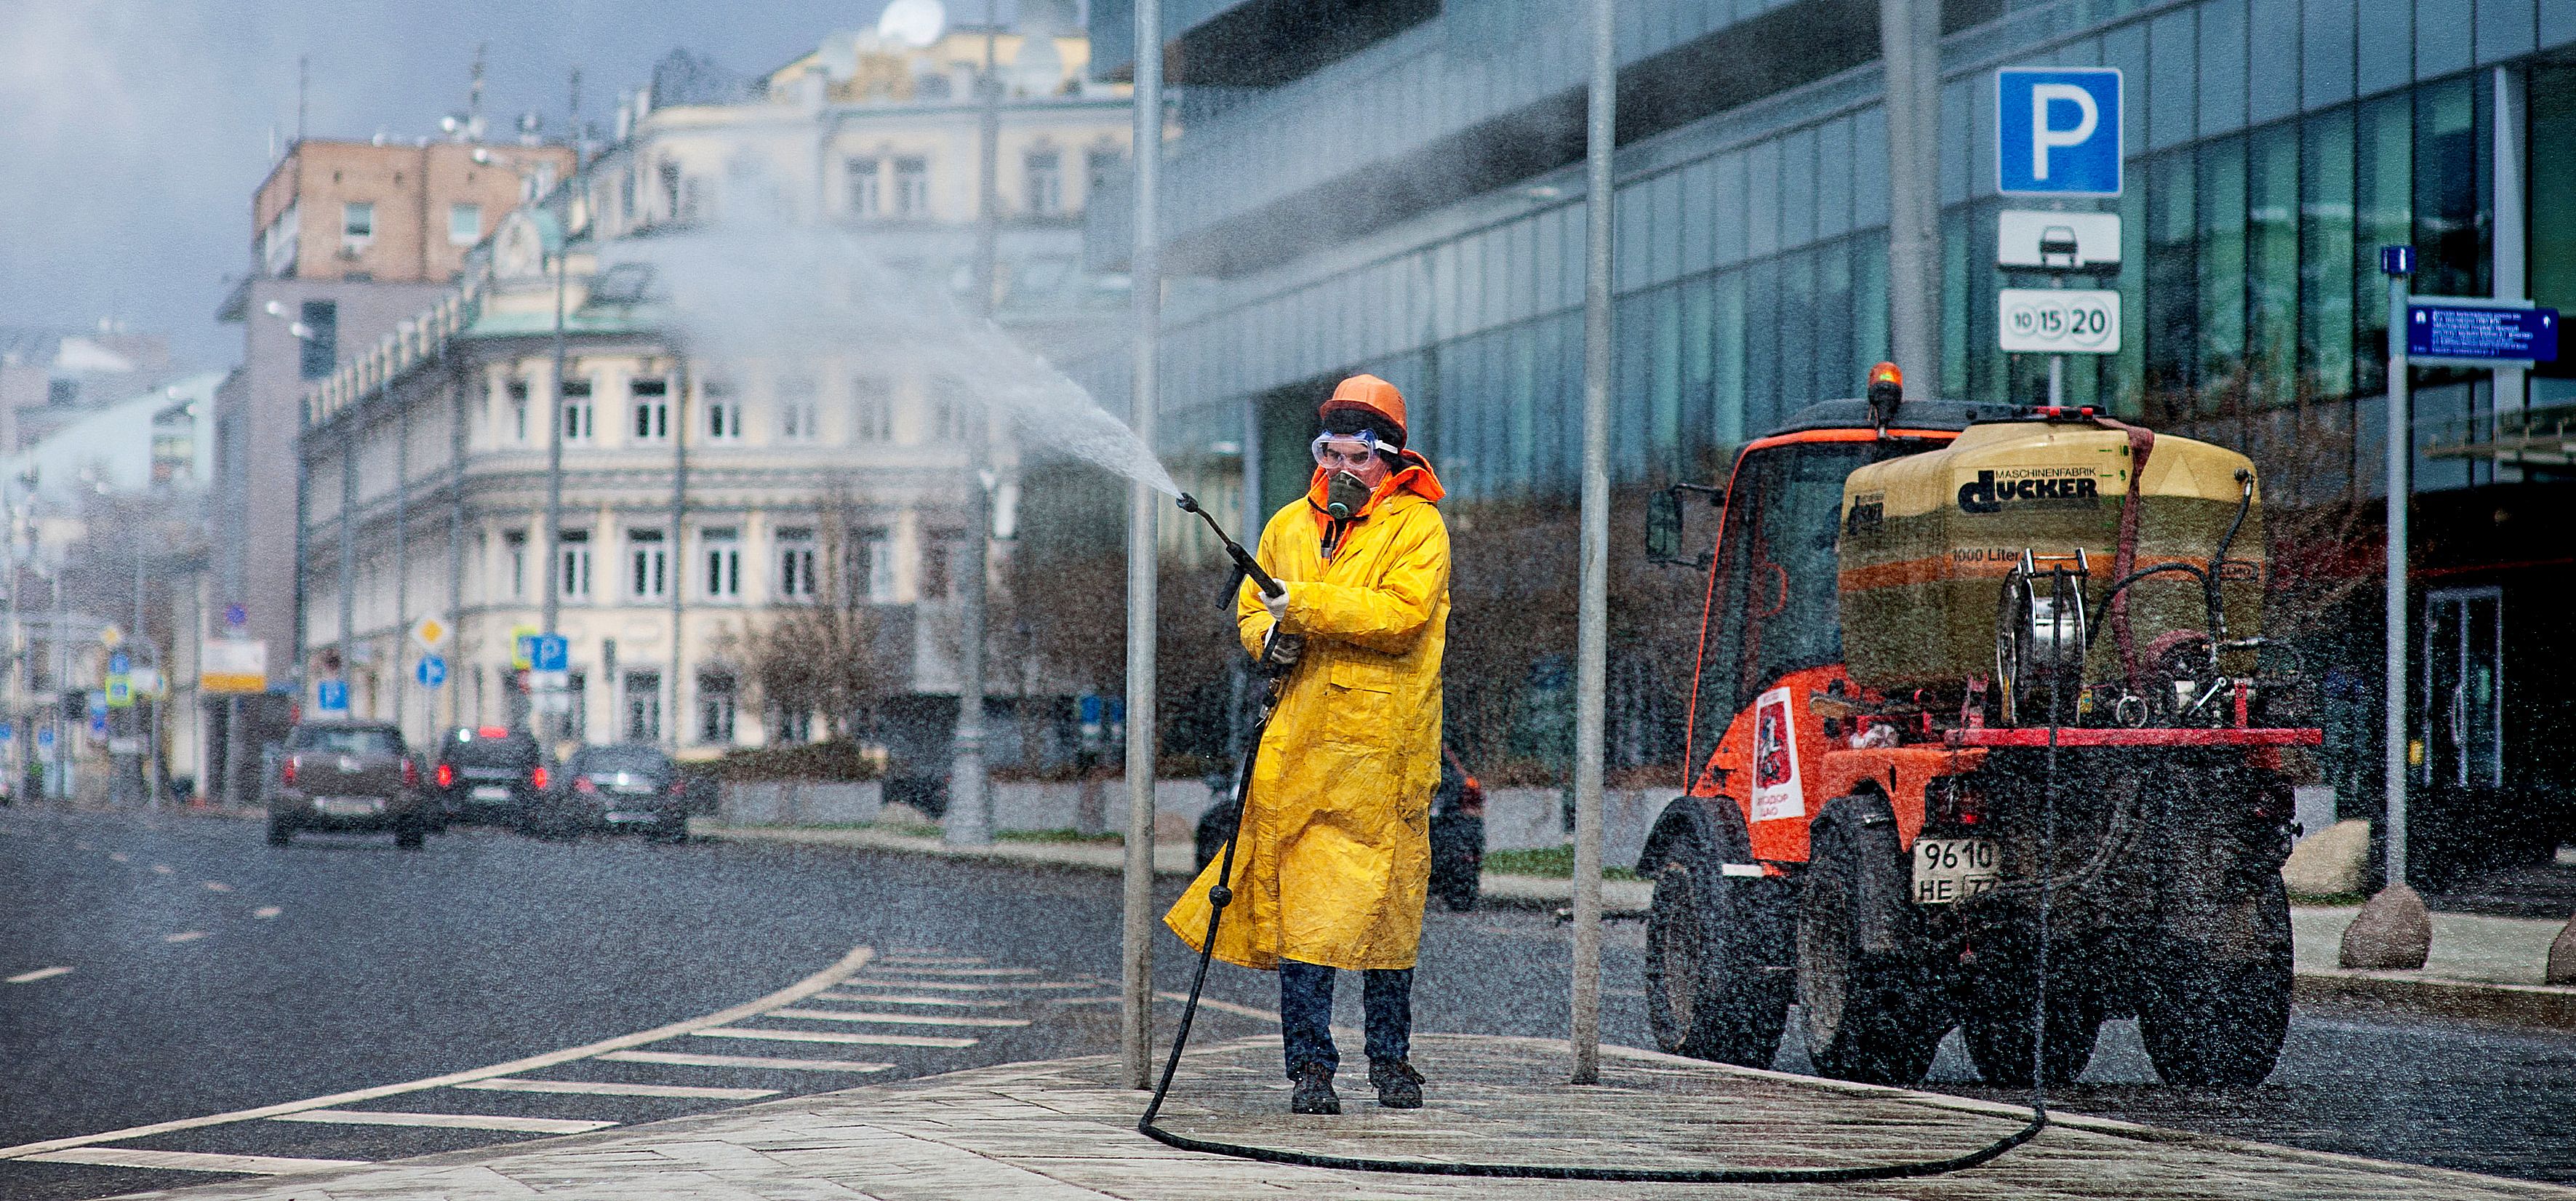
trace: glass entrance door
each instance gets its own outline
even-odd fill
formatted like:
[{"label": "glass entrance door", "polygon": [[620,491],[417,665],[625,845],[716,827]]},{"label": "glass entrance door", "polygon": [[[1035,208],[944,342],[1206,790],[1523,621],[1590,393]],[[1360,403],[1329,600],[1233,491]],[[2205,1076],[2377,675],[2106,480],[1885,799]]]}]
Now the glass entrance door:
[{"label": "glass entrance door", "polygon": [[2501,784],[2503,753],[2503,697],[2501,591],[2493,587],[2434,591],[2427,597],[2424,628],[2422,705],[2416,742],[2422,748],[2417,773],[2419,783],[2438,786],[2494,787]]}]

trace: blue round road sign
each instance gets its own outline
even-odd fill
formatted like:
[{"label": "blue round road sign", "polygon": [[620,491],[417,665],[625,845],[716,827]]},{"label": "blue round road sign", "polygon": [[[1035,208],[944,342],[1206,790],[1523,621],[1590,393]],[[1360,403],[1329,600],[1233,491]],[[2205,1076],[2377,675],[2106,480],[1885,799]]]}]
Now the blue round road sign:
[{"label": "blue round road sign", "polygon": [[442,655],[428,655],[420,658],[416,671],[416,677],[423,687],[434,688],[442,686],[447,678],[447,668]]}]

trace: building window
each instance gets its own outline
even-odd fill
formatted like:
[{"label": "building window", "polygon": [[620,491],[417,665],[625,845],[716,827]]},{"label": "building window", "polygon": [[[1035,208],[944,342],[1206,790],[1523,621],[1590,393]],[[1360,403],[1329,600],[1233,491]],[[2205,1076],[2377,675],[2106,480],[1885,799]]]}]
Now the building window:
[{"label": "building window", "polygon": [[741,555],[738,531],[731,527],[703,529],[700,539],[704,545],[705,574],[703,578],[703,591],[708,598],[719,600],[739,599],[741,580]]},{"label": "building window", "polygon": [[965,441],[971,428],[972,407],[963,384],[957,380],[942,378],[934,383],[929,403],[929,440],[938,444]]},{"label": "building window", "polygon": [[813,723],[811,710],[791,710],[780,712],[777,716],[772,742],[779,744],[801,744],[811,741]]},{"label": "building window", "polygon": [[625,739],[637,742],[658,742],[661,738],[662,713],[661,674],[653,670],[627,671],[625,678]]},{"label": "building window", "polygon": [[504,382],[504,394],[511,407],[513,438],[522,444],[528,441],[529,386],[525,378],[512,378]]},{"label": "building window", "polygon": [[591,550],[588,531],[562,531],[559,537],[558,558],[559,562],[558,583],[560,595],[564,597],[588,597],[591,586]]},{"label": "building window", "polygon": [[890,381],[880,377],[862,376],[854,379],[853,436],[858,442],[875,443],[891,442],[893,436],[893,411]]},{"label": "building window", "polygon": [[918,156],[907,156],[893,159],[894,195],[894,216],[905,219],[922,219],[929,216],[930,201],[926,159]]},{"label": "building window", "polygon": [[969,564],[968,549],[963,531],[947,530],[929,533],[923,542],[920,570],[920,591],[923,599],[945,599],[952,596],[957,573]]},{"label": "building window", "polygon": [[862,218],[874,218],[883,215],[880,162],[872,158],[852,158],[846,164],[849,193],[849,206],[851,215]]},{"label": "building window", "polygon": [[1034,216],[1057,216],[1063,211],[1063,184],[1060,152],[1050,149],[1027,152],[1024,157],[1025,200],[1027,212]]},{"label": "building window", "polygon": [[629,385],[632,402],[633,434],[637,441],[656,441],[666,439],[669,433],[668,383],[666,379],[656,377],[632,379]]},{"label": "building window", "polygon": [[700,743],[729,744],[735,739],[736,713],[736,683],[733,674],[724,672],[701,672],[697,679],[699,721],[698,736]]},{"label": "building window", "polygon": [[1094,191],[1102,187],[1108,178],[1120,168],[1124,157],[1115,149],[1095,148],[1085,153],[1087,188]]},{"label": "building window", "polygon": [[452,203],[448,209],[448,239],[452,246],[470,246],[480,241],[482,236],[481,205],[473,203]]},{"label": "building window", "polygon": [[678,220],[681,214],[681,169],[676,163],[665,161],[657,165],[656,175],[662,202],[662,217],[666,220]]},{"label": "building window", "polygon": [[668,553],[663,532],[659,530],[636,530],[628,534],[630,555],[629,592],[636,598],[658,598],[667,594]]},{"label": "building window", "polygon": [[566,441],[588,440],[592,435],[593,429],[591,398],[592,384],[588,377],[575,377],[562,380],[561,388],[563,420],[562,435]]},{"label": "building window", "polygon": [[786,528],[780,530],[778,536],[778,595],[783,600],[810,600],[815,595],[817,550],[813,530],[806,528]]},{"label": "building window", "polygon": [[882,604],[895,600],[894,548],[890,532],[883,528],[865,527],[851,530],[850,591],[853,600]]},{"label": "building window", "polygon": [[707,414],[707,436],[712,441],[728,441],[740,439],[742,433],[742,409],[730,380],[708,379],[702,385],[703,404]]},{"label": "building window", "polygon": [[375,231],[373,202],[345,202],[343,208],[343,245],[353,249],[362,248],[371,241]]},{"label": "building window", "polygon": [[816,383],[809,378],[789,377],[778,381],[777,386],[780,438],[786,441],[809,441],[817,437],[819,416]]},{"label": "building window", "polygon": [[511,530],[504,533],[503,542],[509,585],[507,594],[510,599],[523,599],[527,592],[527,550],[528,534],[522,530]]},{"label": "building window", "polygon": [[300,305],[299,360],[299,376],[307,380],[327,378],[336,367],[337,313],[336,300],[306,300]]}]

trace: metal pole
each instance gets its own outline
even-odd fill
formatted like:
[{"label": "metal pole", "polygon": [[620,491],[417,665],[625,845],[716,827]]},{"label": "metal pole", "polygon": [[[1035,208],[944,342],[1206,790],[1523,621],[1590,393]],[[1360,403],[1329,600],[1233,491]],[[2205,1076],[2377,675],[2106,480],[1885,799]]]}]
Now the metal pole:
[{"label": "metal pole", "polygon": [[2049,361],[2048,404],[2052,407],[2062,407],[2064,403],[2064,378],[2065,356],[2061,354],[2052,354]]},{"label": "metal pole", "polygon": [[[966,561],[955,574],[960,593],[959,709],[954,732],[949,804],[943,824],[943,841],[959,845],[980,845],[992,842],[994,818],[984,759],[984,721],[985,581],[989,563],[990,507],[985,475],[991,424],[989,408],[981,406],[968,420],[973,432],[965,475],[969,514]],[[979,75],[979,156],[978,213],[974,254],[974,313],[990,327],[995,302],[996,276],[998,126],[1000,82],[995,73],[995,10],[990,0],[986,6],[983,67]]]},{"label": "metal pole", "polygon": [[2394,889],[2407,884],[2407,802],[2409,763],[2407,731],[2408,519],[2412,446],[2410,368],[2407,348],[2409,283],[2405,274],[2389,273],[2386,552],[2384,644],[2386,685],[2384,739],[2384,786],[2386,794],[2385,886]]},{"label": "metal pole", "polygon": [[[357,433],[360,411],[356,403],[342,409],[337,418],[343,425],[341,440],[342,462],[340,474],[341,498],[339,517],[339,579],[337,643],[339,662],[338,675],[345,688],[353,673],[356,567],[354,516],[358,502],[357,473]],[[354,716],[354,698],[349,698],[350,708],[343,713]]]},{"label": "metal pole", "polygon": [[674,443],[673,476],[669,528],[666,542],[670,561],[666,570],[672,638],[668,672],[669,707],[664,716],[665,742],[675,749],[681,744],[682,716],[680,703],[683,662],[684,598],[687,561],[684,551],[684,526],[687,509],[687,434],[690,410],[687,405],[691,376],[683,359],[676,361],[668,389]]},{"label": "metal pole", "polygon": [[1938,134],[1938,0],[1879,0],[1888,158],[1889,215],[1888,242],[1890,356],[1904,372],[1925,383],[1924,394],[1937,397],[1941,390]]},{"label": "metal pole", "polygon": [[446,690],[447,726],[466,726],[461,699],[465,638],[462,628],[462,588],[465,566],[465,468],[468,451],[469,379],[459,356],[450,350],[454,389],[450,433],[448,542],[445,620],[449,633],[450,680]]},{"label": "metal pole", "polygon": [[1576,715],[1573,932],[1571,998],[1572,1083],[1598,1083],[1600,1023],[1601,820],[1605,726],[1610,355],[1612,351],[1612,263],[1615,205],[1614,179],[1616,58],[1614,0],[1590,0],[1591,74],[1588,100],[1583,425]]},{"label": "metal pole", "polygon": [[[1155,703],[1156,523],[1159,495],[1141,483],[1131,484],[1127,544],[1126,776],[1129,796],[1122,897],[1121,1051],[1125,1082],[1137,1090],[1151,1087],[1152,1011],[1151,954],[1155,768]],[[1154,447],[1159,383],[1159,193],[1163,136],[1161,0],[1136,0],[1132,142],[1134,201],[1131,279],[1133,350],[1130,424],[1145,447]]]},{"label": "metal pole", "polygon": [[387,666],[392,672],[392,719],[409,737],[405,722],[408,696],[406,673],[402,668],[410,624],[408,605],[408,447],[411,424],[409,397],[394,398],[390,386],[385,394],[396,402],[397,414],[393,508],[393,584],[394,616],[390,660]]},{"label": "metal pole", "polygon": [[[566,339],[565,327],[567,255],[565,246],[558,246],[555,257],[556,279],[552,342],[552,373],[545,503],[540,542],[542,548],[539,562],[543,576],[540,633],[547,635],[555,634],[560,610],[560,571],[558,538],[562,501],[562,473],[565,406]],[[532,724],[543,755],[551,744],[556,726],[542,704],[532,704]],[[540,695],[532,688],[532,701]]]}]

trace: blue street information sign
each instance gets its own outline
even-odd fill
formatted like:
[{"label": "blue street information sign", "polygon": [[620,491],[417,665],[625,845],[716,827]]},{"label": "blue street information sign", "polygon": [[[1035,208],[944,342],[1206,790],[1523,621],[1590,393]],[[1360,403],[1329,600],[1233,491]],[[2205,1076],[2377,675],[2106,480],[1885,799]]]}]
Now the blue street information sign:
[{"label": "blue street information sign", "polygon": [[43,751],[50,751],[56,744],[56,734],[50,726],[38,730],[36,734],[36,742],[39,749]]},{"label": "blue street information sign", "polygon": [[122,651],[115,651],[110,654],[108,670],[109,674],[122,675],[130,673],[130,659],[127,653]]},{"label": "blue street information sign", "polygon": [[1996,79],[1997,187],[2004,194],[2114,197],[2121,192],[2123,159],[2122,74],[2117,68],[1999,69]]},{"label": "blue street information sign", "polygon": [[346,713],[349,707],[347,683],[339,680],[322,680],[317,683],[316,694],[316,708],[325,713]]},{"label": "blue street information sign", "polygon": [[2429,298],[2410,298],[2407,348],[2410,358],[2511,364],[2555,361],[2558,350],[2558,311],[2550,308],[2497,307]]},{"label": "blue street information sign", "polygon": [[14,723],[6,721],[0,721],[0,745],[14,741],[15,735]]},{"label": "blue street information sign", "polygon": [[447,667],[442,656],[432,654],[424,656],[420,659],[416,671],[417,680],[426,688],[438,688],[447,681]]},{"label": "blue street information sign", "polygon": [[531,666],[533,670],[541,672],[560,672],[568,670],[568,640],[560,634],[541,634],[532,640]]}]

